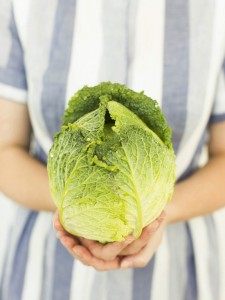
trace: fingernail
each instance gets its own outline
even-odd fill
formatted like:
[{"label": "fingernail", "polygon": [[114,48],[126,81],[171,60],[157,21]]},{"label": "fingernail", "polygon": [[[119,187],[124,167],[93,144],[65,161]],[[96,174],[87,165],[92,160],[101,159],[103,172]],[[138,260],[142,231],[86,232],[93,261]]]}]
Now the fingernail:
[{"label": "fingernail", "polygon": [[68,247],[68,242],[66,240],[62,239],[60,239],[61,244],[66,247]]},{"label": "fingernail", "polygon": [[159,222],[158,221],[154,221],[154,222],[151,227],[153,229],[157,229],[159,226]]},{"label": "fingernail", "polygon": [[77,249],[73,249],[74,255],[78,257],[79,258],[83,257],[82,256],[81,252],[76,250]]},{"label": "fingernail", "polygon": [[61,231],[57,232],[56,237],[59,238],[60,238],[64,235],[63,232],[59,232]]},{"label": "fingernail", "polygon": [[126,269],[130,267],[131,267],[131,263],[128,261],[122,261],[121,265],[121,269]]}]

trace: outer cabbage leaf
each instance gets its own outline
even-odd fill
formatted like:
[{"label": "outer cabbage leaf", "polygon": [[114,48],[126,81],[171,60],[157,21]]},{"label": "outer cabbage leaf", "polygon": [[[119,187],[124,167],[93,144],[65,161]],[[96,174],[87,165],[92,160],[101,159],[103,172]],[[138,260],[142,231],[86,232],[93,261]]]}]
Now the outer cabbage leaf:
[{"label": "outer cabbage leaf", "polygon": [[168,201],[171,197],[175,178],[174,173],[175,166],[174,161],[174,154],[172,150],[165,146],[155,133],[150,129],[133,113],[119,103],[112,101],[108,103],[108,108],[111,116],[116,122],[113,129],[120,136],[121,142],[121,147],[115,152],[108,153],[106,160],[107,162],[116,166],[118,171],[115,175],[116,184],[118,188],[118,193],[125,203],[126,215],[128,222],[132,224],[132,233],[136,238],[141,234],[142,228],[158,217]]}]

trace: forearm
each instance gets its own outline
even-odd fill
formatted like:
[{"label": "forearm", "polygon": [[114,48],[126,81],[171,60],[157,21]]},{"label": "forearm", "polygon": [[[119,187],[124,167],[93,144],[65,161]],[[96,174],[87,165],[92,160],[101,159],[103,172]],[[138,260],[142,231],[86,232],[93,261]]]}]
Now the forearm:
[{"label": "forearm", "polygon": [[0,190],[12,199],[18,203],[33,210],[53,211],[56,209],[51,196],[49,189],[48,179],[46,167],[34,158],[30,156],[26,149],[24,149],[21,147],[12,145],[6,147],[0,151]]},{"label": "forearm", "polygon": [[213,212],[218,209],[222,208],[225,204],[225,154],[220,154],[213,156],[205,166],[197,171],[191,176],[185,180],[181,182],[176,185],[174,190],[174,194],[171,201],[168,205],[167,210],[168,218],[168,222],[171,223],[187,220],[201,215],[205,215]]}]

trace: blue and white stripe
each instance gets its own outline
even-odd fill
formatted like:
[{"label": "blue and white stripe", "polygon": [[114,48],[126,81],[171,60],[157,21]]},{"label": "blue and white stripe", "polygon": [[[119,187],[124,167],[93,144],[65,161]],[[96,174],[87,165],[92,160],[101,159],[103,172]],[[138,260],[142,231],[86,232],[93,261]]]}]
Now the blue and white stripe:
[{"label": "blue and white stripe", "polygon": [[[43,162],[46,162],[48,151],[52,143],[53,136],[60,127],[63,112],[68,100],[76,90],[85,85],[94,85],[102,81],[111,81],[123,83],[138,91],[144,90],[146,94],[158,100],[173,130],[173,141],[177,156],[177,181],[187,177],[199,166],[207,139],[207,127],[210,122],[225,121],[225,2],[221,0],[186,0],[178,1],[154,0],[98,1],[84,0],[31,0],[12,1],[0,0],[0,25],[0,96],[28,105],[34,133],[34,155]],[[3,245],[0,249],[0,299],[5,300],[55,300],[59,299],[106,300],[112,299],[135,300],[225,300],[225,263],[223,257],[225,250],[224,228],[225,224],[225,211],[221,210],[209,216],[196,218],[187,222],[171,225],[167,229],[159,249],[146,268],[121,271],[99,272],[74,260],[57,241],[52,225],[52,214],[44,212],[38,213],[19,207],[0,194],[0,203],[9,214],[0,212],[0,231]]]},{"label": "blue and white stripe", "polygon": [[[165,17],[164,44],[164,57],[163,80],[163,94],[162,109],[173,131],[173,143],[175,152],[177,152],[182,139],[187,117],[187,103],[189,80],[189,34],[190,29],[189,22],[189,1],[181,1],[177,0],[175,1],[166,1]],[[179,128],[175,129],[179,123]]]}]

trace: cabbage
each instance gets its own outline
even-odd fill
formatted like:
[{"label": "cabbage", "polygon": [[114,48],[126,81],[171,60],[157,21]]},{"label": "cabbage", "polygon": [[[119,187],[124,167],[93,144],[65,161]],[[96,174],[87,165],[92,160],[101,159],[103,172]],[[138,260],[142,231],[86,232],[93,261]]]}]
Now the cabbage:
[{"label": "cabbage", "polygon": [[61,222],[64,228],[71,234],[102,242],[122,241],[130,234],[136,238],[140,236],[143,228],[159,216],[172,194],[175,179],[174,172],[175,168],[173,147],[171,141],[171,130],[167,125],[165,118],[156,101],[146,96],[143,92],[137,93],[120,84],[113,84],[109,82],[104,82],[96,86],[90,87],[85,86],[72,97],[64,114],[62,129],[55,135],[53,145],[49,152],[47,166],[51,192],[58,208]]}]

